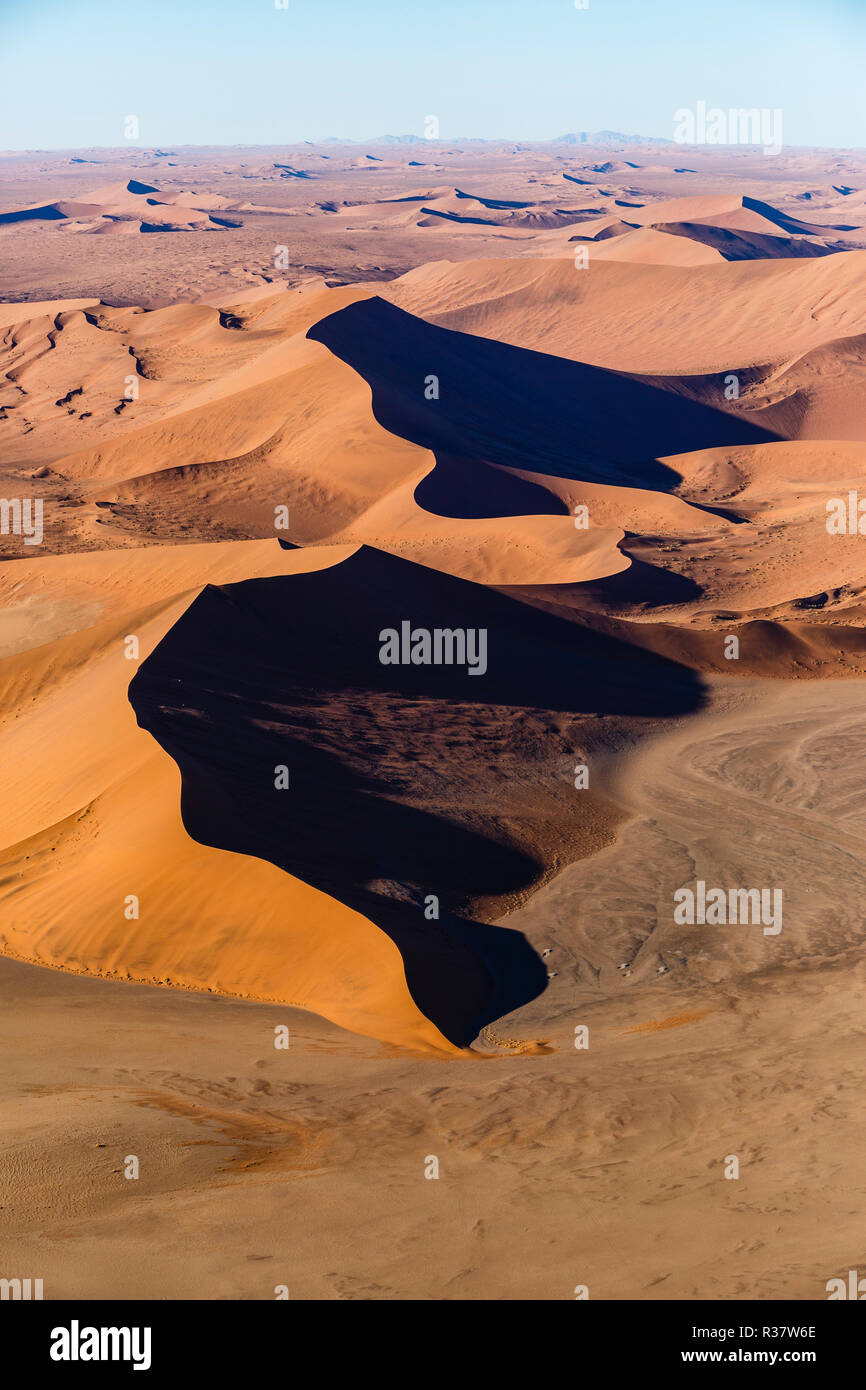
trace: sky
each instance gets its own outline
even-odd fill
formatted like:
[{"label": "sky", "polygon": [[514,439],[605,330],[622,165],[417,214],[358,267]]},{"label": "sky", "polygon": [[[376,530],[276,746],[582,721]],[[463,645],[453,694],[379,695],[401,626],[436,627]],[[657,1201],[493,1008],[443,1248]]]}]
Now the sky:
[{"label": "sky", "polygon": [[[707,106],[782,109],[785,145],[866,147],[866,104],[861,97],[866,71],[866,0],[591,0],[583,10],[572,0],[287,0],[195,0],[0,0],[0,148],[8,150],[138,145],[144,148],[181,145],[284,144],[335,137],[366,141],[387,133],[424,135],[435,115],[441,139],[544,140],[572,131],[608,129],[673,139],[675,110]],[[138,140],[126,139],[128,116],[138,117]]]}]

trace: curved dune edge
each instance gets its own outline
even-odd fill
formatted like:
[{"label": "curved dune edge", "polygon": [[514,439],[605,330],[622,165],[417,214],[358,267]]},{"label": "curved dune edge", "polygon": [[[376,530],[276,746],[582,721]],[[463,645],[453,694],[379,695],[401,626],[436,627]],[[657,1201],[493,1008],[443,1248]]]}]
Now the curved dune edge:
[{"label": "curved dune edge", "polygon": [[592,245],[591,258],[593,262],[603,260],[641,264],[681,266],[697,266],[723,262],[723,258],[718,250],[685,237],[677,237],[651,227],[637,227]]},{"label": "curved dune edge", "polygon": [[[54,560],[62,569],[102,570],[103,621],[44,646],[7,657],[0,669],[5,725],[6,779],[0,826],[4,870],[2,952],[32,962],[86,973],[288,1003],[324,1014],[345,1028],[394,1044],[452,1055],[457,1051],[418,1010],[409,994],[399,950],[365,917],[262,861],[207,848],[190,839],[180,819],[180,777],[172,761],[136,723],[126,692],[135,664],[123,659],[123,638],[131,632],[139,637],[141,660],[152,651],[205,582],[297,572],[338,563],[352,548],[283,552],[270,541],[245,546],[176,548],[161,557],[152,550]],[[124,903],[131,893],[139,898],[140,918],[127,921]],[[136,596],[150,587],[155,601],[144,610]],[[55,596],[65,586],[58,575]]]},{"label": "curved dune edge", "polygon": [[[16,895],[1,952],[29,962],[101,977],[228,995],[311,1010],[354,1032],[401,1047],[458,1055],[458,1050],[420,1013],[409,995],[399,951],[370,920],[264,862],[199,845],[187,835],[180,817],[180,777],[170,758],[159,751],[123,780],[71,816],[2,852],[5,874],[21,873],[27,856],[28,885]],[[133,885],[140,900],[140,920],[125,921],[124,904]],[[129,844],[131,823],[142,844]],[[132,742],[118,751],[131,755]],[[70,902],[87,905],[71,912]]]},{"label": "curved dune edge", "polygon": [[[582,582],[615,574],[629,567],[631,561],[617,548],[625,533],[615,524],[577,530],[572,516],[547,516],[493,517],[474,520],[458,518],[438,518],[415,502],[415,484],[401,486],[345,529],[328,536],[329,543],[364,543],[464,579],[490,585],[513,586],[534,582],[551,585]],[[556,497],[558,481],[532,474],[532,481],[543,485]],[[491,504],[495,506],[496,469],[491,467]]]},{"label": "curved dune edge", "polygon": [[[90,388],[97,394],[135,361],[146,373],[132,415],[107,410],[101,442],[51,458],[50,468],[63,480],[74,480],[81,500],[70,508],[63,484],[60,506],[46,499],[46,544],[84,549],[134,545],[136,536],[123,527],[124,510],[148,506],[163,517],[188,516],[197,530],[202,519],[250,534],[274,535],[275,507],[287,505],[292,519],[286,537],[303,545],[366,542],[462,577],[497,585],[580,582],[617,573],[631,563],[616,547],[622,536],[614,507],[609,521],[589,534],[577,530],[565,512],[580,493],[540,474],[531,475],[539,499],[561,515],[509,515],[507,471],[485,466],[486,517],[473,521],[434,513],[416,500],[416,489],[437,467],[433,452],[384,428],[373,415],[369,383],[328,348],[303,336],[312,323],[372,295],[364,290],[329,290],[314,286],[304,293],[280,291],[248,302],[250,330],[226,330],[216,307],[181,305],[144,314],[98,307],[88,320],[79,310],[58,311],[56,329],[48,317],[22,321],[16,381],[26,386],[35,420],[56,431],[58,392],[71,381],[72,362],[88,361]],[[70,421],[61,414],[60,429],[88,429],[95,422]],[[686,504],[660,498],[657,507],[686,509]],[[36,463],[44,456],[37,444],[27,442]]]}]

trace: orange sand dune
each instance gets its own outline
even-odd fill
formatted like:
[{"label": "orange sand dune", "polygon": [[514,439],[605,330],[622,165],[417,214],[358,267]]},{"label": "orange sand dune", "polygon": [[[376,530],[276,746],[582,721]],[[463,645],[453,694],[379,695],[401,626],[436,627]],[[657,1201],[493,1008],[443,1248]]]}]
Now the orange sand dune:
[{"label": "orange sand dune", "polygon": [[[629,208],[624,217],[612,215],[569,239],[579,240],[588,235],[595,240],[617,238],[614,245],[598,248],[594,253],[597,257],[657,264],[699,264],[716,260],[770,259],[824,256],[839,250],[844,243],[833,239],[835,234],[862,234],[863,227],[850,223],[837,225],[808,223],[752,198],[722,195],[676,199],[647,205],[617,199],[617,207]],[[678,249],[662,238],[673,234],[687,244]],[[554,255],[559,242],[551,240],[544,248]]]},{"label": "orange sand dune", "polygon": [[[293,1002],[325,1013],[346,1026],[410,1046],[444,1046],[408,997],[398,955],[370,921],[376,895],[338,892],[346,907],[259,860],[275,857],[265,842],[209,850],[189,840],[199,838],[198,775],[181,760],[193,780],[178,813],[178,780],[150,738],[135,728],[127,696],[130,674],[142,662],[135,705],[146,727],[162,727],[169,707],[151,705],[152,653],[159,652],[158,670],[195,645],[202,603],[194,604],[187,634],[178,622],[202,582],[230,583],[219,591],[224,656],[244,639],[258,641],[255,608],[230,640],[226,617],[246,601],[242,576],[261,576],[249,593],[284,602],[275,581],[334,566],[334,582],[323,590],[338,599],[373,693],[381,683],[375,624],[362,620],[365,604],[379,621],[375,584],[418,614],[429,601],[459,583],[395,559],[365,551],[354,574],[347,549],[286,552],[267,542],[237,546],[195,546],[47,560],[48,589],[25,561],[2,567],[11,597],[2,670],[8,760],[0,837],[6,874],[4,951],[39,963]],[[507,993],[518,943],[479,927],[480,956],[464,931],[444,926],[441,949],[435,927],[416,942],[390,909],[373,915],[398,944],[426,1019],[442,1014],[447,1033],[465,1042],[475,1034],[458,1012],[503,1007],[489,999],[489,971]],[[503,704],[537,700],[545,642],[573,642],[570,626],[551,624],[549,637],[520,606],[466,584],[454,592],[484,611],[486,623],[508,626],[492,652],[498,692],[483,682],[475,718],[466,731],[482,759],[512,758],[500,737]],[[606,696],[613,717],[627,718],[636,707],[626,647],[585,634],[579,683],[569,683],[579,711],[605,683],[602,670],[622,671]],[[580,836],[603,839],[611,814],[598,799],[587,800],[577,824],[568,779],[543,794],[534,814],[540,833],[557,832],[563,853],[573,853]],[[292,622],[313,623],[285,648],[296,653],[294,681],[322,688],[311,640],[321,631],[327,652],[333,629],[316,618],[320,605],[289,586],[279,626],[284,636]],[[434,876],[447,908],[448,872],[456,872],[454,908],[468,895],[478,905],[501,896],[495,836],[476,843],[474,879],[463,880],[463,859],[452,852]],[[698,700],[696,684],[670,664],[647,658],[660,677],[660,707]],[[315,835],[318,821],[304,792],[294,835],[299,876],[314,885],[319,875],[315,855],[300,848],[301,832]],[[512,894],[544,872],[540,861],[511,849]],[[461,717],[451,701],[442,706],[447,772]],[[511,771],[512,799],[535,801],[540,790],[536,777]],[[461,985],[437,978],[439,949],[458,954]],[[38,618],[31,637],[50,639],[26,650],[15,610],[23,606]],[[304,787],[304,749],[284,733],[280,744]],[[469,778],[465,834],[479,836],[478,803]],[[530,643],[514,670],[503,664],[502,638],[513,653],[515,642]],[[181,719],[188,718],[196,661],[182,683]],[[351,670],[337,673],[332,718],[352,719],[335,692]],[[541,756],[547,743],[534,735],[521,756]],[[123,659],[130,634],[141,644],[137,663]],[[422,789],[418,815],[428,815],[439,802]],[[130,893],[140,900],[140,916],[123,916]],[[490,709],[486,752],[478,713]],[[430,756],[432,728],[415,720]],[[506,842],[522,822],[514,802]],[[239,659],[249,692],[253,659]],[[198,728],[216,733],[216,708]],[[67,910],[71,883],[79,906],[73,919]],[[408,826],[412,792],[397,818]],[[269,749],[266,785],[273,791],[273,760]],[[541,708],[534,718],[539,738],[547,718]],[[318,948],[308,949],[311,919]],[[259,804],[254,780],[247,793]],[[534,723],[526,714],[525,740]],[[61,624],[67,636],[49,636]],[[206,795],[213,810],[215,786]]]},{"label": "orange sand dune", "polygon": [[809,351],[757,367],[737,368],[734,374],[688,375],[640,378],[661,388],[711,405],[719,400],[720,387],[737,380],[737,398],[727,402],[728,408],[786,439],[866,440],[866,400],[860,386],[866,374],[866,334],[835,339]]},{"label": "orange sand dune", "polygon": [[724,226],[717,226],[709,219],[699,222],[684,222],[658,223],[655,229],[657,233],[671,235],[683,239],[690,246],[713,250],[721,259],[730,260],[810,258],[833,254],[839,249],[814,239],[779,235],[776,231],[761,233],[749,230],[737,231]]},{"label": "orange sand dune", "polygon": [[[366,547],[326,571],[206,590],[140,669],[128,692],[138,718],[182,768],[184,822],[195,839],[263,858],[327,892],[379,924],[401,946],[412,996],[453,1042],[467,1042],[496,1016],[506,995],[529,998],[539,990],[539,966],[511,933],[489,928],[491,920],[529,895],[548,874],[550,861],[563,863],[608,838],[617,811],[594,793],[575,802],[571,776],[555,775],[555,766],[568,767],[571,748],[635,736],[642,717],[699,707],[701,683],[677,664],[563,619],[548,619],[513,599]],[[388,663],[379,650],[388,630],[442,631],[457,613],[470,631],[485,633],[478,680],[471,679],[474,659],[464,653],[456,661]],[[292,795],[275,794],[269,769],[281,758],[291,770]],[[500,803],[494,788],[508,783],[507,803]],[[493,981],[493,995],[478,973],[481,965]],[[435,917],[423,910],[435,893]]]},{"label": "orange sand dune", "polygon": [[633,211],[632,220],[643,225],[677,222],[700,223],[739,231],[779,235],[784,234],[825,236],[831,231],[848,231],[853,229],[850,223],[833,227],[823,224],[807,222],[780,211],[768,203],[746,196],[722,194],[681,198],[655,204]]},{"label": "orange sand dune", "polygon": [[349,302],[362,291],[330,291],[315,283],[300,291],[271,290],[264,298],[261,289],[240,297],[233,314],[215,304],[183,304],[149,312],[59,302],[32,319],[29,305],[7,306],[12,326],[4,337],[0,368],[16,389],[4,388],[6,438],[15,462],[51,464],[67,453],[80,451],[89,438],[103,444],[141,424],[188,411],[191,403],[231,393],[233,374],[241,387],[279,373],[281,362],[269,373],[269,350],[286,344],[321,314],[320,295],[333,307]]},{"label": "orange sand dune", "polygon": [[[26,562],[6,564],[0,576],[16,600],[4,615],[6,656],[0,668],[4,711],[4,794],[0,839],[4,868],[2,949],[9,955],[93,973],[286,1001],[323,1012],[364,1033],[414,1046],[447,1049],[447,1042],[416,1008],[407,991],[399,952],[365,917],[256,858],[213,851],[192,841],[181,823],[178,773],[150,737],[137,727],[126,691],[137,663],[123,659],[127,637],[136,635],[142,662],[176,622],[202,584],[262,575],[289,574],[337,563],[350,552],[345,549],[286,552],[270,541],[237,546],[200,546],[48,559],[46,584]],[[61,626],[71,634],[25,650],[14,609],[25,605],[40,616],[30,642]],[[130,893],[140,901],[140,917],[124,916]]]},{"label": "orange sand dune", "polygon": [[[568,259],[516,259],[460,263],[435,262],[411,272],[378,292],[392,302],[439,325],[623,371],[650,374],[720,372],[789,358],[841,337],[866,332],[866,308],[858,291],[866,265],[866,250],[808,260],[753,261],[690,267],[599,265],[581,269],[573,264],[573,245],[562,251]],[[664,304],[664,314],[650,307]]]},{"label": "orange sand dune", "polygon": [[[414,494],[437,466],[433,453],[382,428],[370,415],[368,390],[362,378],[300,333],[324,311],[358,301],[364,292],[312,289],[306,292],[254,296],[228,311],[197,304],[140,313],[96,307],[92,312],[57,315],[52,329],[41,319],[12,341],[7,358],[10,408],[29,423],[19,443],[34,463],[46,459],[40,438],[54,442],[75,430],[86,413],[100,445],[49,458],[59,502],[46,506],[48,541],[54,549],[131,543],[130,522],[143,513],[149,527],[170,536],[197,528],[202,489],[207,489],[207,523],[217,536],[274,535],[276,508],[289,508],[288,540],[304,543],[325,539],[367,540],[461,575],[493,583],[568,582],[615,572],[627,563],[615,547],[621,531],[579,533],[555,487],[535,486],[525,525],[517,530],[506,520],[484,525],[442,519]],[[520,485],[504,472],[489,471],[482,515],[509,517]],[[117,383],[133,364],[144,389],[129,411],[114,406]],[[70,507],[66,484],[71,477],[83,487],[76,504]],[[54,394],[71,380],[79,384],[66,390],[61,409]],[[133,420],[144,417],[156,422],[132,429]],[[520,495],[533,493],[526,482]]]},{"label": "orange sand dune", "polygon": [[610,239],[602,236],[590,253],[592,260],[610,260],[641,264],[684,266],[704,265],[716,262],[722,258],[721,252],[716,248],[686,237],[678,238],[667,236],[664,229],[640,228],[626,230]]}]

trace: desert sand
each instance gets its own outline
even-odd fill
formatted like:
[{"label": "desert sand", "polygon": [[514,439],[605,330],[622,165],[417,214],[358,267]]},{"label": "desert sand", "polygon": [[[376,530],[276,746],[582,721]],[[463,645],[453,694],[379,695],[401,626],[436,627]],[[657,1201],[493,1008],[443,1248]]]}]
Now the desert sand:
[{"label": "desert sand", "polygon": [[[866,158],[793,150],[772,161],[740,151],[429,144],[5,155],[0,168],[0,486],[42,533],[6,524],[0,539],[0,861],[3,1257],[44,1277],[46,1298],[266,1298],[284,1284],[296,1299],[568,1299],[584,1284],[593,1299],[824,1298],[827,1279],[866,1262],[859,1212],[864,934],[858,902],[866,833],[860,790],[866,693],[865,562],[855,503],[866,460]],[[677,923],[675,893],[696,883],[782,892],[782,928]],[[485,632],[485,668],[381,662],[380,634],[407,621],[422,629]],[[837,498],[846,526],[827,528]]]}]

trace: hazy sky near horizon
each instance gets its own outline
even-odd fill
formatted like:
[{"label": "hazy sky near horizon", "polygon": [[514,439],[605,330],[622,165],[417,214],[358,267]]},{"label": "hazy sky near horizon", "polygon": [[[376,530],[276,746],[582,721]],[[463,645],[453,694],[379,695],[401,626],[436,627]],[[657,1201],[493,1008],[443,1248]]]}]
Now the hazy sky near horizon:
[{"label": "hazy sky near horizon", "polygon": [[[332,137],[368,140],[387,133],[424,135],[427,116],[437,116],[441,138],[550,139],[569,131],[607,129],[673,138],[675,110],[696,106],[781,108],[785,145],[866,146],[866,106],[861,97],[866,61],[866,0],[591,0],[585,11],[569,0],[289,0],[284,10],[270,0],[10,0],[0,0],[0,148],[8,150],[194,144],[284,144]],[[139,118],[139,141],[124,139],[124,120],[130,114]]]}]

